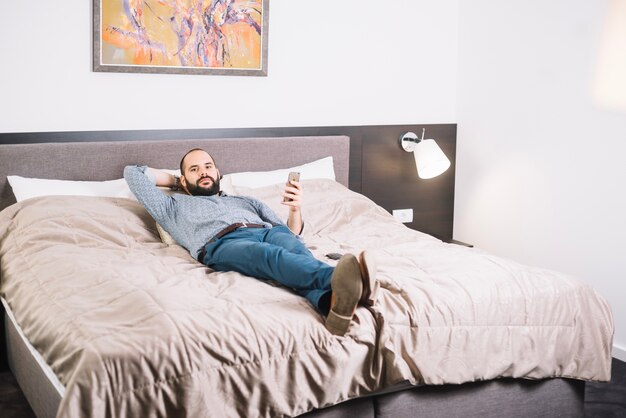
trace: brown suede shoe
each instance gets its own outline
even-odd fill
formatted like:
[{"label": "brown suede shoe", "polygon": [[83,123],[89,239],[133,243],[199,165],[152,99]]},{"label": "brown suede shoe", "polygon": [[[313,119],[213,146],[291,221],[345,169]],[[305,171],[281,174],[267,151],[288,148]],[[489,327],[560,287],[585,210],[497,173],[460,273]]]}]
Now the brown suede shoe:
[{"label": "brown suede shoe", "polygon": [[363,288],[359,264],[355,256],[351,254],[345,254],[339,261],[333,273],[331,281],[332,296],[330,311],[326,319],[325,324],[326,328],[334,335],[343,336],[348,330],[353,316],[362,294]]},{"label": "brown suede shoe", "polygon": [[378,288],[378,283],[376,279],[376,261],[374,256],[370,252],[362,251],[359,257],[361,276],[363,284],[362,296],[359,302],[362,305],[372,306],[375,305]]}]

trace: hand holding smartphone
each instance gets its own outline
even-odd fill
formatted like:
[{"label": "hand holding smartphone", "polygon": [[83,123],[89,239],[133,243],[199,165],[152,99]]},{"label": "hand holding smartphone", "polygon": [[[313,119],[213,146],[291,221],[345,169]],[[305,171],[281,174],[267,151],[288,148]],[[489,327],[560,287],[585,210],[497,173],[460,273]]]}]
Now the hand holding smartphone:
[{"label": "hand holding smartphone", "polygon": [[[300,178],[300,172],[290,172],[288,176],[288,180],[287,181],[286,186],[292,186],[291,182],[294,181],[298,182]],[[282,199],[285,202],[290,201],[292,200],[286,197]]]}]

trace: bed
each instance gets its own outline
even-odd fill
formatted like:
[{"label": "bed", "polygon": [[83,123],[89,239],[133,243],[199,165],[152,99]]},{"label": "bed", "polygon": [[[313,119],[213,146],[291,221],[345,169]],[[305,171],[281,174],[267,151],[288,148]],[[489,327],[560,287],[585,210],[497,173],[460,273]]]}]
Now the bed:
[{"label": "bed", "polygon": [[[563,274],[526,266],[474,249],[447,243],[405,227],[369,199],[347,188],[350,139],[344,136],[314,137],[213,139],[199,140],[18,144],[0,145],[0,294],[6,310],[7,350],[11,369],[38,417],[112,416],[341,417],[581,416],[585,381],[609,381],[613,327],[610,306],[591,287]],[[284,169],[332,156],[335,178],[304,179],[305,243],[320,260],[329,252],[372,251],[378,259],[379,299],[375,307],[360,307],[346,337],[334,337],[324,329],[323,318],[302,299],[283,288],[234,273],[216,273],[195,261],[182,247],[162,242],[153,220],[137,202],[125,197],[43,196],[16,202],[5,180],[7,174],[54,179],[101,181],[119,179],[124,165],[141,164],[162,168],[176,168],[181,154],[194,147],[203,147],[213,154],[223,174]],[[229,192],[257,197],[286,217],[277,197],[282,185],[250,186],[237,184]]]}]

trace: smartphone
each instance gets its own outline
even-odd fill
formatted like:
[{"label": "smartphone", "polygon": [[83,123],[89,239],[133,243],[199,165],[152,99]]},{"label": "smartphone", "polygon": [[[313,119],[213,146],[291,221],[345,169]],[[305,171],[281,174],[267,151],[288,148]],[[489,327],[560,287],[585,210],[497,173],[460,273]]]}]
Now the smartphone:
[{"label": "smartphone", "polygon": [[[300,177],[300,172],[290,172],[288,176],[288,179],[286,184],[287,186],[291,186],[291,181],[299,181]],[[284,198],[283,201],[289,201],[292,199]]]}]

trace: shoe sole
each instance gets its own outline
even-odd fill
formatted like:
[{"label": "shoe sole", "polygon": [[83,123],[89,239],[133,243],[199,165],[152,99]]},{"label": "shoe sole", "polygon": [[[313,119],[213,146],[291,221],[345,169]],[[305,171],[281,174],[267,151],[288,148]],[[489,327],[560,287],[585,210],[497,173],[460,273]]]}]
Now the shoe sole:
[{"label": "shoe sole", "polygon": [[333,294],[333,300],[330,311],[326,319],[325,324],[326,328],[334,335],[343,336],[347,332],[360,299],[361,299],[363,288],[358,260],[351,254],[345,254],[339,261],[336,267],[331,280],[331,287]]}]

